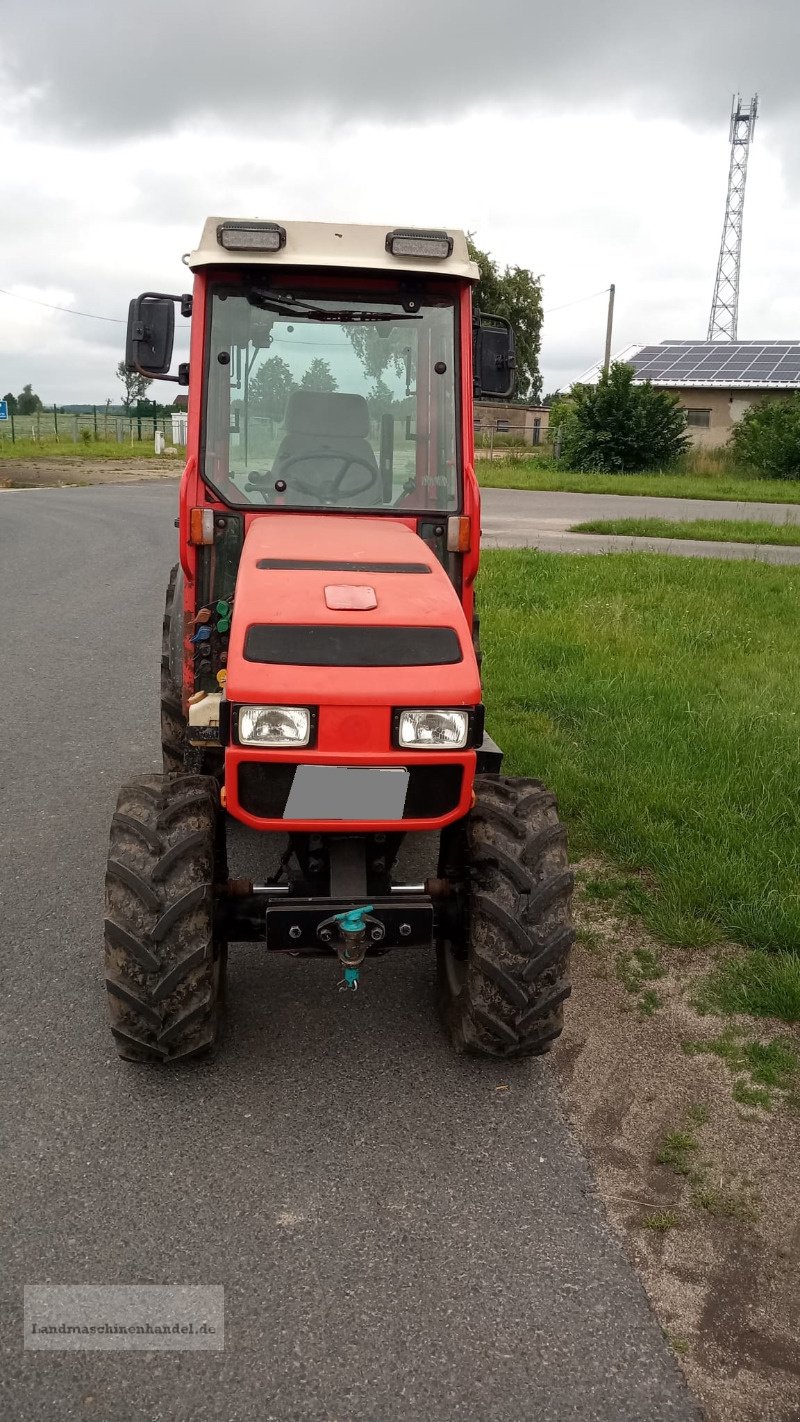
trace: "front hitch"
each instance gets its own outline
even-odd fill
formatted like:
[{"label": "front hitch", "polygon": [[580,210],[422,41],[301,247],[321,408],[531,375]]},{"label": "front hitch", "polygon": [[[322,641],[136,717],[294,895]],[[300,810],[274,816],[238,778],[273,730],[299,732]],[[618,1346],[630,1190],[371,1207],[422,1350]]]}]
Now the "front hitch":
[{"label": "front hitch", "polygon": [[377,920],[369,918],[374,906],[370,904],[333,915],[331,921],[335,925],[339,935],[338,941],[334,944],[338,959],[343,964],[344,976],[339,985],[340,990],[357,990],[361,964],[366,954],[368,943],[368,924],[373,924],[369,936],[375,941],[384,936],[384,930]]}]

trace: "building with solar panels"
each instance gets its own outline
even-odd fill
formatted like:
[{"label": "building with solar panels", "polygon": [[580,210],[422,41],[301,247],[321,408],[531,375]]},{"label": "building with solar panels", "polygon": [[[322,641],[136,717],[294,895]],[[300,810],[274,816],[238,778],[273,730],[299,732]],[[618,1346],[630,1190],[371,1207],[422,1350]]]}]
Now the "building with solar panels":
[{"label": "building with solar panels", "polygon": [[628,359],[634,367],[636,382],[649,381],[656,387],[668,390],[678,398],[686,413],[688,431],[694,443],[706,447],[718,447],[726,443],[734,426],[752,405],[800,391],[800,342],[762,341],[666,341],[658,345],[643,347]]}]

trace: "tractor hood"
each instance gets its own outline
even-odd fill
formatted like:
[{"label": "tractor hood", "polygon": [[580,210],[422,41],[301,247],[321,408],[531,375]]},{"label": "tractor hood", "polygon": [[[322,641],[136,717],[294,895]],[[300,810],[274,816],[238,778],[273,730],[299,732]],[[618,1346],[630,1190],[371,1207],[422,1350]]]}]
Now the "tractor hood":
[{"label": "tractor hood", "polygon": [[457,593],[431,549],[404,523],[383,517],[272,514],[254,518],[246,535],[237,576],[228,655],[226,698],[237,703],[386,706],[401,705],[473,706],[480,702],[480,680],[471,637]]}]

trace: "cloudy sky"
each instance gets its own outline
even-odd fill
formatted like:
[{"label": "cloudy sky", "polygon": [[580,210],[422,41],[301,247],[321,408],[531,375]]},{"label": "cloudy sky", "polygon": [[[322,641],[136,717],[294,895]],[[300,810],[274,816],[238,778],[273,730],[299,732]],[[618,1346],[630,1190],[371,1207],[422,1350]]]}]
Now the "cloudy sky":
[{"label": "cloudy sky", "polygon": [[[46,402],[101,401],[121,394],[113,370],[121,354],[128,297],[143,289],[183,290],[187,282],[180,255],[196,244],[205,214],[465,227],[502,263],[519,263],[543,275],[546,312],[542,364],[546,390],[563,387],[586,371],[602,354],[608,282],[617,283],[616,352],[645,341],[705,337],[724,208],[730,92],[760,93],[761,108],[747,186],[739,338],[800,337],[800,4],[791,0],[578,0],[512,0],[480,5],[474,0],[225,0],[137,0],[4,0],[0,9],[0,287],[13,295],[0,295],[0,393],[31,381]],[[58,313],[34,300],[117,319],[104,321]]]}]

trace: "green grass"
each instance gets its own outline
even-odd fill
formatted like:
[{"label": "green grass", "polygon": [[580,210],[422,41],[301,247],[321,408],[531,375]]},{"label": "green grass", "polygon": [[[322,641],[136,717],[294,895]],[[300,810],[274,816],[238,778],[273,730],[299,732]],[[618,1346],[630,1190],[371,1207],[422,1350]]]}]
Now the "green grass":
[{"label": "green grass", "polygon": [[696,1167],[693,1163],[700,1146],[692,1132],[677,1130],[667,1133],[656,1153],[656,1162],[667,1166],[677,1173],[687,1178],[696,1179],[700,1178]]},{"label": "green grass", "polygon": [[[119,442],[102,440],[85,442],[81,440],[75,442],[69,437],[64,437],[58,442],[51,440],[38,441],[17,439],[15,443],[5,439],[0,440],[0,462],[7,461],[39,459],[124,460],[143,458],[156,459],[153,440]],[[181,461],[177,459],[175,464],[179,465]],[[173,456],[166,456],[172,461]]]},{"label": "green grass", "polygon": [[658,1211],[643,1217],[642,1223],[644,1227],[656,1232],[665,1233],[680,1226],[681,1221],[678,1213],[674,1211]]},{"label": "green grass", "polygon": [[737,1077],[732,1090],[733,1099],[740,1104],[771,1109],[773,1102],[772,1089],[790,1092],[794,1085],[800,1062],[797,1052],[789,1042],[778,1038],[766,1043],[746,1039],[740,1029],[728,1027],[716,1039],[698,1042],[683,1042],[683,1050],[689,1056],[714,1055],[721,1059]]},{"label": "green grass", "polygon": [[771,544],[783,546],[800,546],[800,523],[775,524],[767,522],[702,519],[683,522],[655,518],[594,520],[574,525],[570,532],[618,535],[635,537],[692,540],[704,540],[753,544]]},{"label": "green grass", "polygon": [[572,472],[550,466],[543,459],[491,461],[476,460],[476,472],[480,486],[549,491],[562,491],[724,500],[790,503],[800,503],[800,481],[765,479],[730,472],[692,473],[606,474]]},{"label": "green grass", "polygon": [[771,1094],[763,1088],[750,1087],[742,1077],[734,1083],[732,1094],[733,1100],[739,1104],[751,1107],[759,1107],[767,1110],[771,1109],[772,1103]]},{"label": "green grass", "polygon": [[757,1220],[759,1212],[754,1202],[741,1192],[708,1186],[704,1186],[695,1191],[693,1198],[696,1205],[714,1217],[733,1219],[750,1222]]},{"label": "green grass", "polygon": [[773,1017],[789,1023],[800,1021],[800,952],[786,952],[778,958],[761,949],[721,963],[698,988],[696,1004],[701,1010],[733,1014]]},{"label": "green grass", "polygon": [[720,979],[709,992],[757,996],[760,991],[800,1006],[800,967],[793,951],[800,940],[800,798],[797,793],[800,724],[800,659],[793,654],[800,618],[800,575],[795,569],[711,560],[680,560],[653,554],[613,554],[589,560],[515,549],[484,555],[479,597],[484,649],[485,692],[491,733],[505,749],[509,772],[541,777],[557,791],[575,854],[600,849],[627,874],[648,870],[647,879],[625,883],[624,904],[640,912],[656,938],[687,946],[730,938],[762,951],[756,966],[778,949],[788,956],[772,960],[768,989],[748,977]]}]

